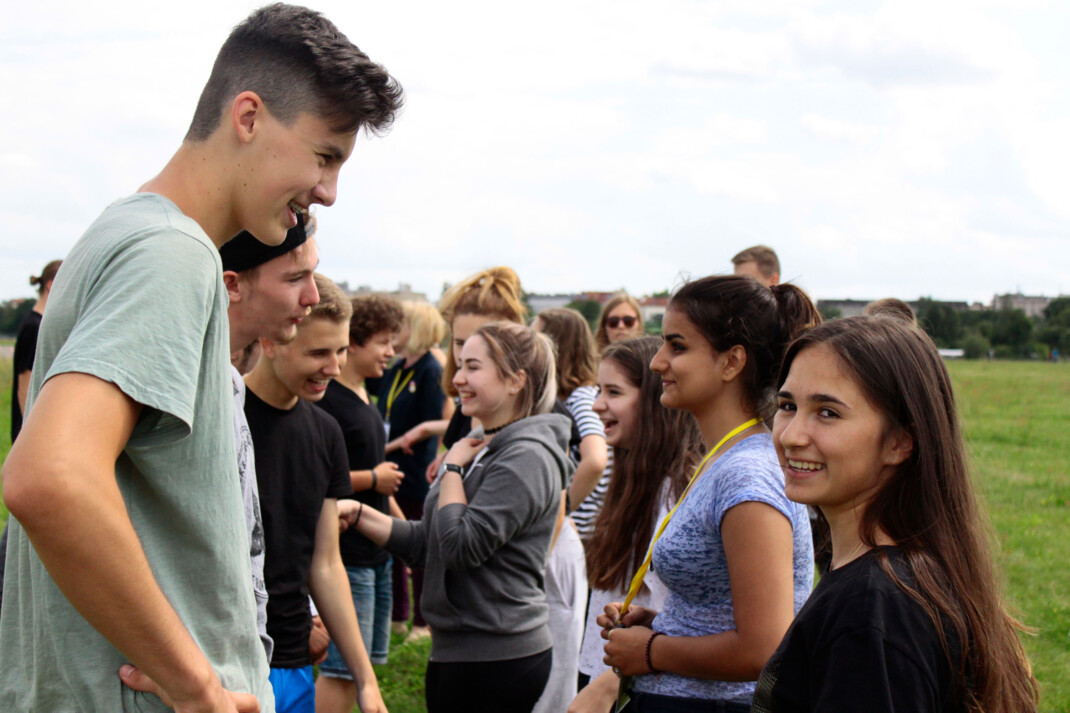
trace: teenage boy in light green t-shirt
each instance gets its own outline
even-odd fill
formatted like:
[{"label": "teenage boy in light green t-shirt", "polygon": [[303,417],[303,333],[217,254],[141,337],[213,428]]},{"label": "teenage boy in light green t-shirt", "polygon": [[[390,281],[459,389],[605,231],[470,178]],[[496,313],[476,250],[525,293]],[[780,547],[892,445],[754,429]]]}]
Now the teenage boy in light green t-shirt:
[{"label": "teenage boy in light green t-shirt", "polygon": [[3,467],[4,500],[12,516],[0,634],[0,709],[6,713],[97,711],[245,711],[274,709],[264,652],[256,632],[247,542],[235,458],[228,365],[227,302],[217,248],[244,228],[268,245],[281,243],[300,209],[334,203],[339,169],[353,150],[356,132],[388,127],[400,103],[400,86],[316,12],[278,3],[256,11],[233,31],[219,54],[185,140],[169,163],[135,195],[110,206],[75,245],[57,279],[43,323],[23,431]]}]

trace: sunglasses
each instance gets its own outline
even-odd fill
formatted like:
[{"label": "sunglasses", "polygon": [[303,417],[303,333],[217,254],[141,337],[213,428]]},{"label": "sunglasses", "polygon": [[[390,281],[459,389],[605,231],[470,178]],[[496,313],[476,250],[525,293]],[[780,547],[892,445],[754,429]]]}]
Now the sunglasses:
[{"label": "sunglasses", "polygon": [[625,316],[623,317],[614,316],[607,318],[606,324],[609,328],[618,328],[623,323],[624,327],[629,328],[634,327],[637,321],[637,318],[633,316]]}]

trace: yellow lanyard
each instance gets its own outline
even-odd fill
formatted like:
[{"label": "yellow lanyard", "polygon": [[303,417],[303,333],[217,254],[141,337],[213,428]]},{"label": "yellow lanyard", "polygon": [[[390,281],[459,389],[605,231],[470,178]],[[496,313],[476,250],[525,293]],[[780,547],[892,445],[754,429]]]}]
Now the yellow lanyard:
[{"label": "yellow lanyard", "polygon": [[718,444],[706,454],[697,467],[685,490],[680,497],[677,503],[660,524],[652,541],[644,561],[633,577],[625,600],[620,611],[621,617],[627,612],[631,603],[640,590],[642,583],[651,563],[654,546],[666,528],[669,522],[701,475],[705,466],[724,444],[740,433],[761,422],[763,418],[754,418],[738,426],[724,436]]},{"label": "yellow lanyard", "polygon": [[391,388],[388,393],[386,405],[386,416],[385,420],[389,422],[392,405],[408,383],[412,378],[414,374],[414,370],[409,371],[404,380],[399,384],[399,380],[404,369],[402,368],[396,374]]}]

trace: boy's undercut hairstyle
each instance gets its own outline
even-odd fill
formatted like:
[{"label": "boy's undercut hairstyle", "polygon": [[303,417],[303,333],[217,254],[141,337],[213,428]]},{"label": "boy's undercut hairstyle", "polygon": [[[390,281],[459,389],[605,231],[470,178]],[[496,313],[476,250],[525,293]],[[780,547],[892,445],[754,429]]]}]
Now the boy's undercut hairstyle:
[{"label": "boy's undercut hairstyle", "polygon": [[314,280],[319,296],[319,302],[313,306],[306,320],[319,319],[325,319],[337,324],[345,324],[351,319],[353,309],[347,296],[333,281],[319,273],[314,273]]},{"label": "boy's undercut hairstyle", "polygon": [[369,294],[356,297],[351,300],[352,315],[350,319],[349,337],[352,345],[363,346],[375,335],[384,332],[396,333],[400,330],[404,320],[404,312],[400,301],[387,295],[379,294]]},{"label": "boy's undercut hairstyle", "polygon": [[304,111],[325,120],[336,133],[351,133],[362,129],[379,134],[389,128],[402,104],[403,92],[399,83],[380,65],[372,61],[328,20],[318,12],[299,6],[276,3],[256,10],[234,29],[218,53],[210,76],[201,94],[186,140],[203,142],[218,128],[225,110],[237,95],[244,91],[255,92],[273,116],[288,127]]},{"label": "boy's undercut hairstyle", "polygon": [[740,252],[732,258],[733,265],[737,266],[744,263],[752,261],[756,263],[762,275],[768,278],[775,274],[780,275],[780,265],[778,257],[775,251],[770,247],[763,245],[756,245]]}]

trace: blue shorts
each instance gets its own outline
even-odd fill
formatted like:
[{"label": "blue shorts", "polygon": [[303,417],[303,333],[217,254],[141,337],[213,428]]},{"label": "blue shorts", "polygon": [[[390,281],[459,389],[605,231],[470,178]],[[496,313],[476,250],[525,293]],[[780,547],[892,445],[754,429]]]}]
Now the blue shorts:
[{"label": "blue shorts", "polygon": [[[389,652],[392,599],[392,562],[388,559],[384,564],[374,567],[346,567],[354,605],[363,642],[372,664],[386,664]],[[320,676],[352,680],[352,676],[342,656],[332,641],[328,648],[327,657],[319,667]]]},{"label": "blue shorts", "polygon": [[315,713],[315,690],[312,665],[298,668],[270,668],[269,679],[273,689],[276,705],[276,713]]}]

